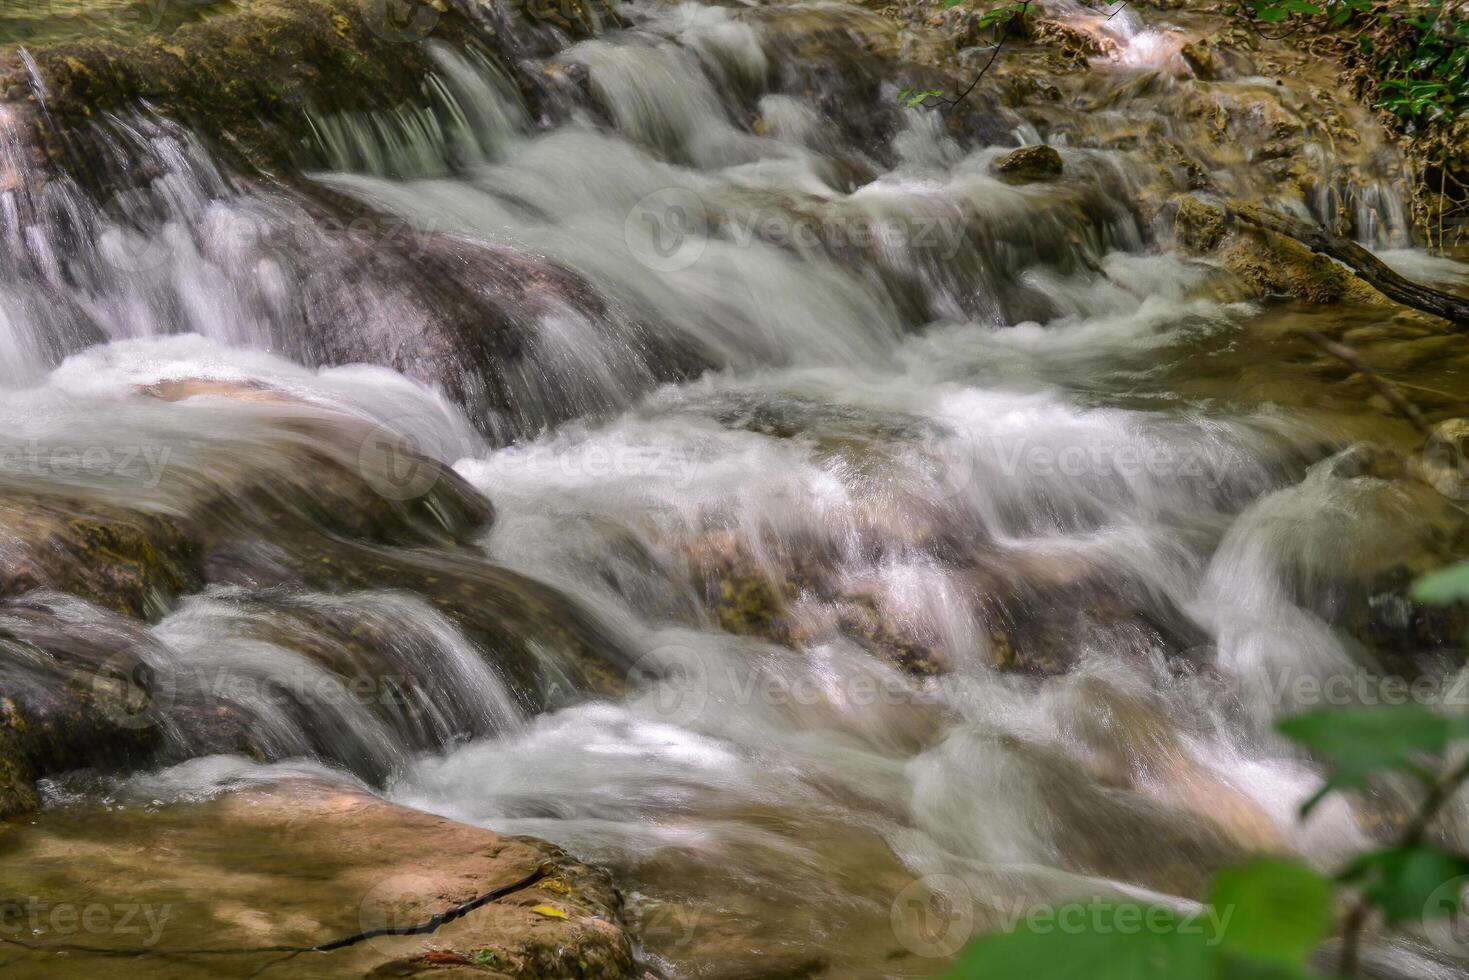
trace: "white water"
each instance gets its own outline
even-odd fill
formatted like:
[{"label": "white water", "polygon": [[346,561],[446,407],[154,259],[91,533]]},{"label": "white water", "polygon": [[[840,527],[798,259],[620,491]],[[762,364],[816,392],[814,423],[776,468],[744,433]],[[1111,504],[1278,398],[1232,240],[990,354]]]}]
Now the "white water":
[{"label": "white water", "polygon": [[[1340,799],[1300,825],[1295,814],[1320,775],[1268,731],[1272,718],[1296,707],[1280,680],[1348,670],[1357,654],[1323,616],[1346,525],[1364,541],[1415,520],[1385,489],[1338,476],[1319,446],[1349,443],[1360,418],[1176,391],[1168,362],[1188,351],[1227,356],[1260,314],[1210,269],[1152,250],[1126,202],[1144,177],[1125,152],[1063,148],[1068,175],[1060,185],[1010,186],[988,172],[1001,147],[961,147],[916,112],[893,135],[889,168],[849,189],[835,140],[813,105],[777,91],[758,17],[686,5],[639,11],[641,30],[572,47],[558,61],[585,67],[606,128],[583,106],[559,129],[537,130],[496,67],[443,50],[435,111],[317,119],[321,155],[335,168],[313,179],[402,221],[391,226],[472,250],[507,248],[572,269],[606,304],[595,313],[562,296],[514,326],[528,338],[507,385],[517,403],[495,418],[382,367],[302,368],[320,359],[302,320],[411,348],[432,317],[404,287],[366,277],[344,293],[331,278],[358,259],[283,192],[243,187],[177,133],[121,122],[166,168],[139,198],[154,214],[142,230],[100,217],[60,274],[54,209],[81,208],[79,191],[24,205],[48,220],[12,218],[0,297],[7,438],[54,461],[61,443],[168,447],[173,456],[155,481],[12,468],[15,480],[74,483],[165,513],[274,464],[283,419],[390,426],[454,467],[498,508],[482,556],[573,595],[637,662],[626,699],[595,698],[538,717],[447,617],[411,593],[267,594],[220,586],[180,601],[149,628],[157,667],[186,687],[201,675],[228,685],[215,696],[251,709],[269,758],[324,762],[380,786],[392,799],[506,832],[542,835],[615,870],[648,963],[676,977],[732,957],[765,964],[817,954],[840,976],[920,975],[1027,903],[1130,894],[1186,903],[1211,863],[1259,849],[1296,850],[1326,867],[1365,839]],[[327,632],[292,617],[301,608],[367,622],[391,636],[409,700],[373,705],[338,694],[317,650]],[[775,637],[728,633],[711,598],[733,568],[741,581],[793,582]],[[893,919],[894,898],[934,875],[969,898],[972,918],[936,940]],[[130,790],[159,800],[230,782],[251,768],[212,758],[135,779]],[[138,390],[168,379],[255,384],[287,401],[216,396],[161,403]],[[1039,672],[1003,672],[1002,634],[1030,625]],[[1127,66],[1166,60],[1126,15]],[[728,91],[756,93],[761,135],[734,111]],[[938,676],[901,670],[895,649],[918,650]],[[692,381],[671,379],[668,364],[684,356],[709,371]]]}]

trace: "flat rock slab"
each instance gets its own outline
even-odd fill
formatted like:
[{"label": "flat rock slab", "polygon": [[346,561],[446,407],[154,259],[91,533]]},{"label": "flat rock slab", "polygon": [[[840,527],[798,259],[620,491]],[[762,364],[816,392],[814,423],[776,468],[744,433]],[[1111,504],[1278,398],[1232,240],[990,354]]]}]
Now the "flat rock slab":
[{"label": "flat rock slab", "polygon": [[[290,779],[255,786],[208,800],[155,807],[91,806],[53,810],[1,825],[0,972],[15,979],[106,974],[109,979],[231,977],[400,977],[424,974],[486,978],[620,978],[634,974],[630,940],[620,921],[621,898],[605,873],[578,863],[555,846],[532,838],[509,837],[389,803],[357,790],[310,779]],[[545,876],[424,935],[376,937],[332,952],[248,951],[267,947],[311,947],[372,929],[410,926],[492,891],[521,883],[541,871]]]}]

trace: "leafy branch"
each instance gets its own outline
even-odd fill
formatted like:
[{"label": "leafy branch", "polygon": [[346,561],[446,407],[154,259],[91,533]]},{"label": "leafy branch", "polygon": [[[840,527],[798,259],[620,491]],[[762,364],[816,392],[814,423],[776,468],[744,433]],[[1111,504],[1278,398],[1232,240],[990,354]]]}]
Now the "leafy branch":
[{"label": "leafy branch", "polygon": [[[1335,35],[1371,66],[1379,99],[1376,105],[1397,117],[1406,126],[1419,129],[1444,121],[1451,121],[1469,110],[1469,20],[1456,12],[1459,8],[1448,0],[1416,0],[1412,3],[1366,0],[1242,0],[1235,9],[1260,36],[1277,41],[1310,26]],[[1287,31],[1270,35],[1260,30],[1259,25],[1294,25]]]},{"label": "leafy branch", "polygon": [[[1000,28],[1001,33],[989,60],[964,90],[951,98],[947,97],[942,90],[915,91],[911,88],[903,88],[898,95],[898,100],[911,109],[934,100],[932,108],[953,108],[965,99],[975,89],[997,60],[1017,22],[1023,25],[1031,0],[1022,0],[1022,2],[1012,3],[988,11],[979,18],[978,25],[980,29]],[[959,5],[965,0],[943,0],[946,10]]]}]

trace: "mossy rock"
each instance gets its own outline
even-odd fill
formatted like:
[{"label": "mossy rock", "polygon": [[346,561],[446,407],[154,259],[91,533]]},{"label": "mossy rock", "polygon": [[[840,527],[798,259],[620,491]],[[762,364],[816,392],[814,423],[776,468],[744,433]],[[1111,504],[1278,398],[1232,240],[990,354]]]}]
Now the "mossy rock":
[{"label": "mossy rock", "polygon": [[201,585],[200,550],[181,526],[160,516],[83,497],[15,489],[0,493],[0,526],[14,544],[0,573],[0,596],[19,596],[37,589],[57,590],[120,613],[139,618],[158,613],[176,596]]},{"label": "mossy rock", "polygon": [[38,593],[0,603],[0,817],[32,809],[39,803],[33,782],[42,777],[77,768],[140,765],[162,744],[161,729],[150,714],[151,672],[142,655],[151,642],[143,626],[119,614],[53,593]]},{"label": "mossy rock", "polygon": [[997,159],[993,165],[994,172],[1007,180],[1016,183],[1027,183],[1052,180],[1062,176],[1064,165],[1058,150],[1048,145],[1036,145],[1019,148]]},{"label": "mossy rock", "polygon": [[1393,305],[1376,290],[1339,263],[1315,253],[1297,241],[1230,220],[1223,209],[1186,194],[1175,198],[1163,212],[1180,244],[1190,252],[1215,260],[1258,296],[1286,296],[1317,304],[1349,303],[1354,305],[1386,307]]},{"label": "mossy rock", "polygon": [[[205,18],[184,23],[165,33],[156,31],[42,43],[28,48],[47,92],[45,114],[35,114],[57,128],[45,133],[46,150],[85,181],[106,188],[109,182],[85,171],[107,155],[88,152],[84,128],[105,112],[128,111],[144,103],[189,127],[242,164],[275,173],[289,168],[309,130],[307,112],[386,109],[405,102],[424,103],[424,83],[431,66],[424,41],[500,46],[496,27],[475,0],[425,0],[403,4],[385,0],[240,0]],[[587,0],[521,5],[507,23],[531,36],[548,25],[564,39],[591,34],[599,23],[617,23],[610,7]],[[10,101],[32,97],[28,75],[17,54],[0,57],[0,78]]]}]

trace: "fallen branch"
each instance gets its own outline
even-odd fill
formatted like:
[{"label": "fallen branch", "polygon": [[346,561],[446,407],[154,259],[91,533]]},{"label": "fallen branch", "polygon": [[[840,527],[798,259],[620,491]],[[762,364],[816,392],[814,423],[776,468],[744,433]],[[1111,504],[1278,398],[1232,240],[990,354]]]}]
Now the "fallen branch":
[{"label": "fallen branch", "polygon": [[1346,265],[1361,279],[1395,302],[1441,318],[1462,327],[1469,327],[1469,300],[1416,283],[1400,275],[1366,249],[1354,242],[1340,237],[1312,223],[1276,212],[1237,203],[1225,205],[1225,216],[1261,230],[1294,240],[1312,251]]},{"label": "fallen branch", "polygon": [[1370,365],[1366,364],[1352,348],[1332,340],[1312,329],[1302,329],[1300,333],[1324,351],[1342,361],[1364,376],[1385,398],[1419,430],[1426,433],[1432,428],[1425,416],[1402,392],[1397,386],[1374,370]]}]

